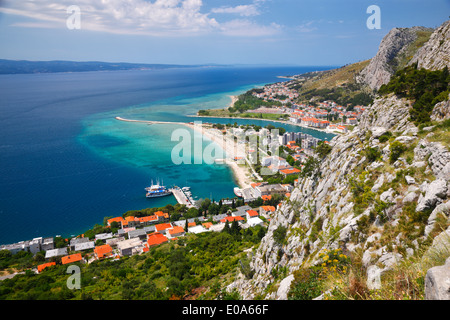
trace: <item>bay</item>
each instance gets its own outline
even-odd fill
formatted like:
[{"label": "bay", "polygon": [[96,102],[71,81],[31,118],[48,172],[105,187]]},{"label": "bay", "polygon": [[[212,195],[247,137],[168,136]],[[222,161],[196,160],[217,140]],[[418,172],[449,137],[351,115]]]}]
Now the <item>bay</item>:
[{"label": "bay", "polygon": [[[240,94],[255,86],[281,81],[277,76],[303,73],[309,71],[329,69],[329,67],[245,67],[241,66],[156,70],[9,75],[0,75],[0,217],[3,222],[0,227],[0,244],[10,243],[35,237],[61,235],[65,237],[82,233],[97,223],[102,224],[104,216],[117,216],[129,210],[177,203],[172,196],[146,200],[144,188],[154,179],[158,178],[168,185],[191,186],[194,196],[211,198],[232,197],[235,184],[230,169],[222,165],[173,165],[169,157],[170,151],[177,142],[169,140],[176,125],[148,125],[116,121],[115,116],[165,121],[194,121],[188,117],[198,110],[213,107],[223,107],[230,103],[229,95]],[[232,123],[257,123],[261,120],[232,119]],[[213,121],[223,123],[231,119],[218,119]]]}]

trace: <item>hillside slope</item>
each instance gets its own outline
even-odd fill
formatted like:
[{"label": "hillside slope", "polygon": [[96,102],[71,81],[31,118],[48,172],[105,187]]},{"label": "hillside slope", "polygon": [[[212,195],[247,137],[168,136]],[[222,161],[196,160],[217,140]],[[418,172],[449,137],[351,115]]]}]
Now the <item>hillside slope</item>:
[{"label": "hillside slope", "polygon": [[[291,193],[291,197],[278,208],[258,249],[250,255],[253,275],[250,279],[241,274],[227,289],[237,290],[244,299],[262,298],[267,299],[425,299],[425,281],[437,278],[425,275],[431,267],[442,265],[450,255],[450,155],[448,142],[450,138],[450,123],[448,119],[448,99],[440,103],[447,107],[440,107],[439,112],[433,112],[435,122],[430,127],[417,127],[409,120],[412,101],[391,94],[378,97],[363,115],[359,124],[352,132],[334,138],[330,143],[333,148],[329,154],[319,161],[313,174],[299,179],[299,186]],[[381,72],[372,76],[374,87],[390,79]],[[433,65],[438,66],[441,55],[435,54]],[[447,37],[440,46],[446,47],[450,42]],[[430,41],[436,38],[435,33],[443,28],[439,28],[430,36]],[[417,63],[424,63],[419,56]],[[427,56],[428,62],[434,58]],[[381,50],[387,49],[384,43]],[[401,48],[396,47],[397,55]]]}]

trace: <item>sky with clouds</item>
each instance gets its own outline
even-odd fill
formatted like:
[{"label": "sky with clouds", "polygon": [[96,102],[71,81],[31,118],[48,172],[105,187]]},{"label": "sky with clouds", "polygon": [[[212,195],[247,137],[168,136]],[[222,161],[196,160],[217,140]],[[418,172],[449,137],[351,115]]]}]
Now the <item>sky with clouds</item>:
[{"label": "sky with clouds", "polygon": [[[370,58],[374,55],[383,36],[393,27],[427,26],[435,28],[450,18],[450,0],[279,0],[47,0],[0,0],[0,59],[97,61],[190,64],[262,64],[285,65],[342,65]],[[366,11],[371,4],[380,7],[381,29],[368,29],[366,23],[371,14]],[[73,21],[75,11],[68,10],[72,5],[79,9],[79,28],[71,29],[67,27],[67,20]]]}]

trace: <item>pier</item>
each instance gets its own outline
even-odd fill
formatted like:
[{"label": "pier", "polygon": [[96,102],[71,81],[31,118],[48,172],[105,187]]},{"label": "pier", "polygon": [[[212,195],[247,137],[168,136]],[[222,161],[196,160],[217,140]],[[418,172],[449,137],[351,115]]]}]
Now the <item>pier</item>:
[{"label": "pier", "polygon": [[179,204],[181,204],[185,205],[189,208],[191,208],[195,207],[195,203],[189,191],[187,192],[186,192],[182,189],[178,187],[174,187],[174,188],[169,189],[175,197]]}]

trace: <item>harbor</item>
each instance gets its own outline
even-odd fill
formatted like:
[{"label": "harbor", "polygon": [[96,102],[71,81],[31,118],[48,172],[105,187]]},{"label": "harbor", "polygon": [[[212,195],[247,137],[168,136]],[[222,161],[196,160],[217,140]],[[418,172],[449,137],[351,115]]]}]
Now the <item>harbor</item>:
[{"label": "harbor", "polygon": [[195,202],[190,191],[189,187],[178,188],[180,187],[175,187],[168,190],[172,192],[172,193],[180,205],[181,204],[185,205],[189,208],[191,208],[195,207]]}]

